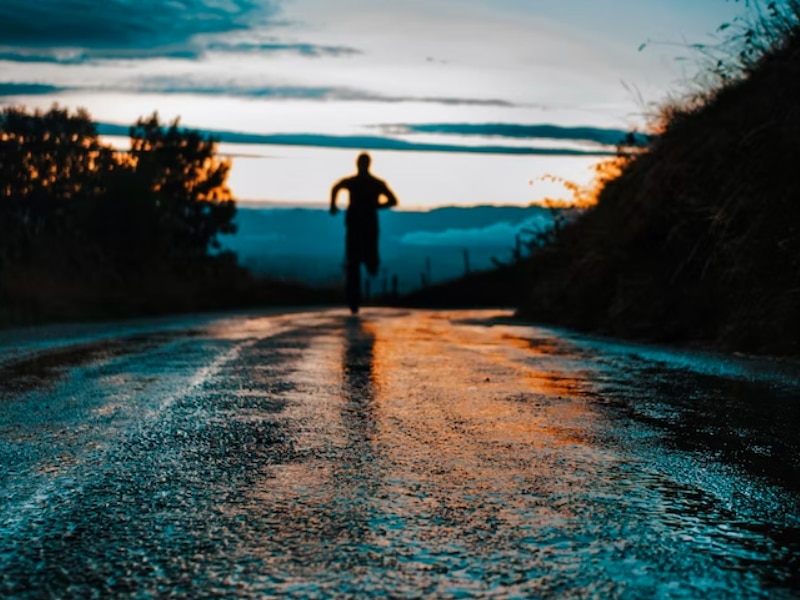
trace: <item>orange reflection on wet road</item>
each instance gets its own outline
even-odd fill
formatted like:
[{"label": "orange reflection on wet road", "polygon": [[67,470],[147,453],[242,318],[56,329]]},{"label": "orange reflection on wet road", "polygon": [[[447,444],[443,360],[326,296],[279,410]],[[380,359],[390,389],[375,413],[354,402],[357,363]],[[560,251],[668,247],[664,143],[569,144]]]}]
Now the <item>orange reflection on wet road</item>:
[{"label": "orange reflection on wet road", "polygon": [[[381,422],[387,435],[401,435],[403,420],[413,420],[415,431],[421,422],[425,427],[424,445],[441,451],[431,453],[433,457],[454,454],[463,458],[463,451],[473,449],[476,453],[487,443],[500,443],[528,455],[531,448],[550,447],[576,442],[575,432],[592,428],[591,421],[602,417],[591,409],[583,392],[591,386],[590,371],[573,372],[562,371],[545,355],[539,356],[527,346],[511,347],[501,328],[494,329],[474,326],[452,327],[446,313],[421,313],[401,319],[382,321],[376,326],[375,369],[380,391]],[[421,439],[416,431],[408,440]],[[563,355],[558,362],[564,365]]]}]

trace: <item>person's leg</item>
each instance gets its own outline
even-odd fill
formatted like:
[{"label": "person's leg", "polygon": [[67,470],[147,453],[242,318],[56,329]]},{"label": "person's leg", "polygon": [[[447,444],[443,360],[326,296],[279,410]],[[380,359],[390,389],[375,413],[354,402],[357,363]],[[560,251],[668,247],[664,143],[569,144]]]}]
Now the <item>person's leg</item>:
[{"label": "person's leg", "polygon": [[378,274],[380,263],[378,249],[378,231],[377,226],[366,231],[363,240],[363,260],[369,274],[374,277]]},{"label": "person's leg", "polygon": [[357,260],[348,260],[346,268],[346,297],[347,303],[352,313],[356,314],[359,309],[361,297],[360,288],[361,288],[360,267],[360,262]]},{"label": "person's leg", "polygon": [[359,238],[348,229],[346,243],[346,259],[345,274],[346,278],[345,287],[346,301],[352,313],[356,314],[359,309],[361,298],[361,275],[360,270],[361,264],[359,248]]}]

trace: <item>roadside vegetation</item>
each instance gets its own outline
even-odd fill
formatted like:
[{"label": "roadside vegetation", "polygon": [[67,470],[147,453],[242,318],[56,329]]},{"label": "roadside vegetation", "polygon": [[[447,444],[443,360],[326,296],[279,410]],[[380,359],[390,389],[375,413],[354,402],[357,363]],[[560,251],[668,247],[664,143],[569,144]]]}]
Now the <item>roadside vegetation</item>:
[{"label": "roadside vegetation", "polygon": [[696,91],[663,104],[652,120],[652,139],[647,148],[622,155],[618,176],[607,179],[597,193],[597,203],[535,253],[516,274],[526,281],[527,291],[520,301],[518,316],[609,334],[659,341],[704,343],[739,351],[784,354],[800,354],[800,50],[800,1],[791,0],[781,3],[750,3],[751,18],[720,27],[726,38],[719,45],[694,48],[708,64]]},{"label": "roadside vegetation", "polygon": [[238,264],[234,254],[219,250],[218,235],[235,231],[236,204],[226,183],[230,163],[216,156],[216,142],[196,132],[180,129],[177,122],[163,126],[156,115],[138,120],[130,129],[130,149],[120,152],[100,141],[94,124],[86,111],[71,112],[55,107],[48,111],[31,113],[22,108],[8,108],[0,112],[0,325],[42,319],[94,318],[311,300],[313,294],[301,286],[256,279]]}]

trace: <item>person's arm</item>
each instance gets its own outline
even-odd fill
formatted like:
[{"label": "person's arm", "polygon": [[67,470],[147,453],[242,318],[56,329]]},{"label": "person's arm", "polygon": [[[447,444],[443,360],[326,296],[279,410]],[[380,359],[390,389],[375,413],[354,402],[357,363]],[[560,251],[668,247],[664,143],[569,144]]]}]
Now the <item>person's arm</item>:
[{"label": "person's arm", "polygon": [[380,209],[387,208],[391,208],[397,206],[398,202],[396,197],[390,188],[384,182],[382,193],[382,195],[386,197],[386,202],[379,202],[378,207]]},{"label": "person's arm", "polygon": [[330,201],[330,206],[329,211],[331,215],[336,215],[338,211],[336,204],[338,194],[345,186],[344,180],[341,180],[333,186],[331,190]]}]

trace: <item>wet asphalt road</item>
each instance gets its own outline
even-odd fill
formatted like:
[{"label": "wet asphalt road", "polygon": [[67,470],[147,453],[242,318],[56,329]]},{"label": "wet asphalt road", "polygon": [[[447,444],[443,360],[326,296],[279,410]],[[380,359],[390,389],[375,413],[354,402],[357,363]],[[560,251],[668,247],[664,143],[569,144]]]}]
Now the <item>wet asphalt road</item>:
[{"label": "wet asphalt road", "polygon": [[53,327],[0,333],[0,598],[231,597],[771,598],[800,598],[800,369],[797,365],[608,342],[542,328],[508,324],[495,312],[435,312],[368,309],[360,319],[336,311],[269,316],[196,317],[112,326]]}]

